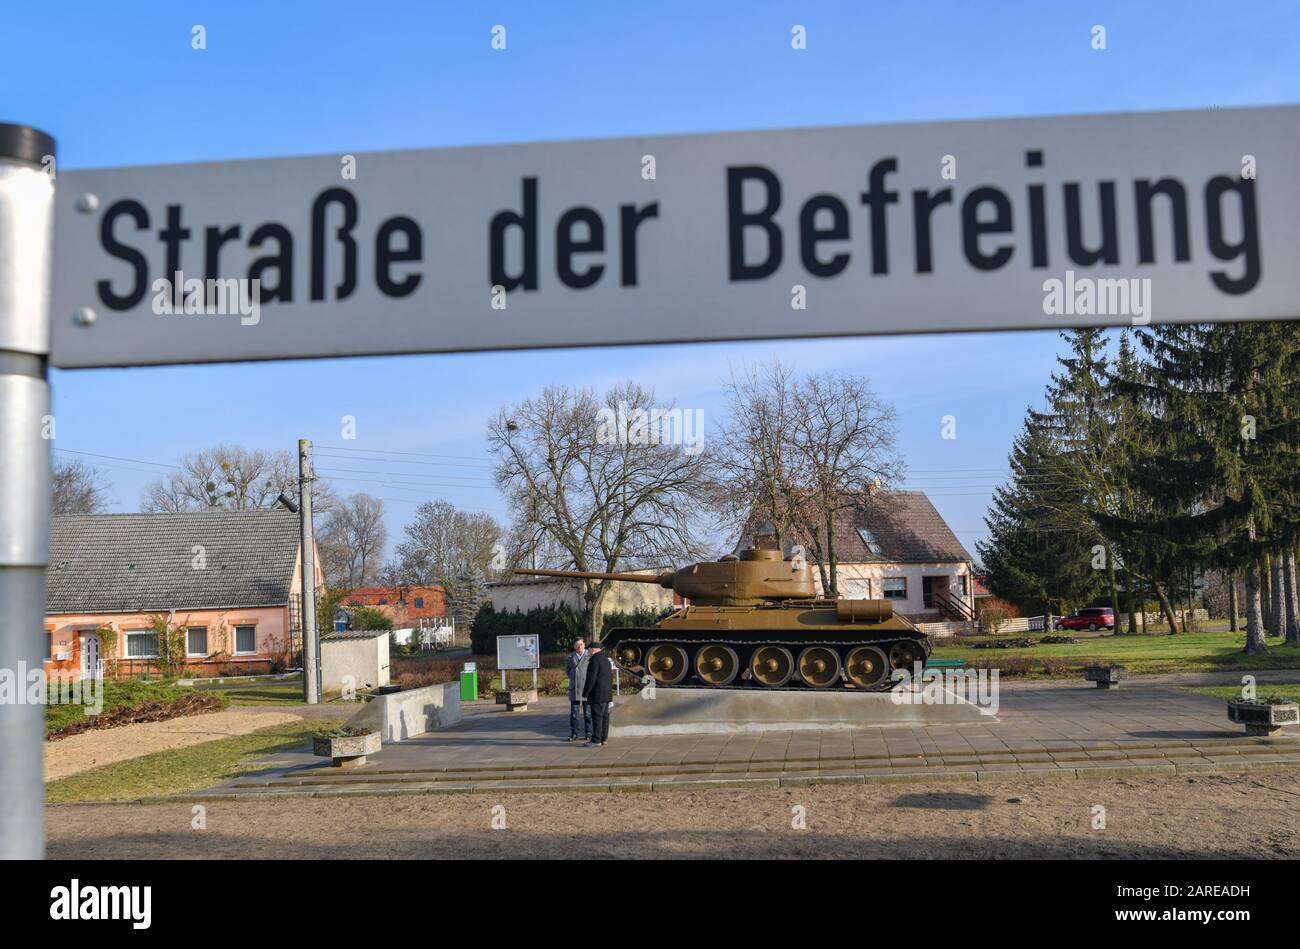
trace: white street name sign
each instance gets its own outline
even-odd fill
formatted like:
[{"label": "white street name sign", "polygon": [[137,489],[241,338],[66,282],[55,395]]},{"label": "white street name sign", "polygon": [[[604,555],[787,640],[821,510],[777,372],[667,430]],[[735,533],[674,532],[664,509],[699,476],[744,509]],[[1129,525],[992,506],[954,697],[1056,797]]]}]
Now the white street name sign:
[{"label": "white street name sign", "polygon": [[419,150],[60,172],[57,179],[52,360],[64,368],[518,348],[1286,318],[1300,317],[1300,106],[805,129]]}]

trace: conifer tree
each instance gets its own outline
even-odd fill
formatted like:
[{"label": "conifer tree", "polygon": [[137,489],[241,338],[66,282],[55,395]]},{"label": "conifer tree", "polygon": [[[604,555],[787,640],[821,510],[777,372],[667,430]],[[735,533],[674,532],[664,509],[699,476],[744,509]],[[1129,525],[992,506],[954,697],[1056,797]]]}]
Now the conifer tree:
[{"label": "conifer tree", "polygon": [[1230,323],[1153,327],[1139,337],[1150,358],[1150,378],[1155,399],[1152,430],[1157,451],[1138,472],[1147,493],[1167,498],[1177,510],[1146,520],[1145,531],[1170,559],[1199,561],[1245,574],[1247,629],[1246,653],[1267,653],[1261,588],[1268,579],[1264,562],[1267,555],[1292,549],[1297,539],[1300,515],[1295,506],[1300,485],[1300,457],[1297,453],[1295,390],[1300,362],[1295,329],[1288,323]]},{"label": "conifer tree", "polygon": [[1092,598],[1099,586],[1100,573],[1092,568],[1091,549],[1096,532],[1080,526],[1077,515],[1082,502],[1070,483],[1059,475],[1062,462],[1044,414],[1030,410],[1010,455],[1011,482],[997,489],[986,522],[991,536],[976,544],[992,590],[1026,608],[1057,612]]}]

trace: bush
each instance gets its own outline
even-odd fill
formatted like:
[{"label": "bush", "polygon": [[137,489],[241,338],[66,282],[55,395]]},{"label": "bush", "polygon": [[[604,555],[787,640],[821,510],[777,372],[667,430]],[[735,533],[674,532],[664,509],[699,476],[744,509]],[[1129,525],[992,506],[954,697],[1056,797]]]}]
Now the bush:
[{"label": "bush", "polygon": [[359,606],[353,612],[351,618],[351,628],[358,631],[373,630],[393,630],[393,622],[387,614],[377,608],[365,606]]},{"label": "bush", "polygon": [[497,612],[487,603],[481,606],[472,623],[470,633],[471,648],[474,654],[496,656],[496,637],[516,635],[538,634],[541,653],[569,651],[575,639],[584,634],[585,628],[584,616],[563,605],[556,607],[537,607],[526,612]]},{"label": "bush", "polygon": [[624,612],[608,612],[603,615],[601,627],[601,633],[602,639],[609,630],[617,628],[640,627],[646,627],[654,625],[662,614],[649,608],[645,608]]},{"label": "bush", "polygon": [[[402,691],[447,682],[458,681],[465,661],[463,656],[426,655],[418,657],[392,657],[391,662],[392,678]],[[540,656],[541,667],[538,671],[538,689],[541,696],[554,696],[567,695],[567,677],[564,670],[564,654],[557,652]],[[476,655],[480,697],[490,697],[500,684],[499,671],[496,666],[495,655]],[[531,674],[526,671],[510,672],[511,687],[531,682]]]}]

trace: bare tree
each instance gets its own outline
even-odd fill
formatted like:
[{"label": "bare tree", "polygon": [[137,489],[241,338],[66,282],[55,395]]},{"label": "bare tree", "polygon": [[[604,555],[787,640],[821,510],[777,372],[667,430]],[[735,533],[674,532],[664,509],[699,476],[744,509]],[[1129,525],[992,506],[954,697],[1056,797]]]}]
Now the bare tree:
[{"label": "bare tree", "polygon": [[806,546],[809,558],[817,563],[825,593],[836,596],[838,576],[833,526],[842,513],[862,504],[865,495],[902,477],[903,466],[896,450],[896,411],[873,391],[865,376],[829,372],[797,379],[791,369],[777,361],[765,367],[751,367],[730,377],[728,414],[711,449],[712,504],[727,520],[747,531],[769,524],[779,546],[789,537]]},{"label": "bare tree", "polygon": [[501,547],[504,532],[496,520],[486,513],[461,511],[447,501],[423,502],[416,510],[414,520],[405,527],[405,537],[396,547],[394,559],[384,571],[385,579],[396,584],[435,584],[454,585],[456,578],[474,570],[486,575],[491,573]]},{"label": "bare tree", "polygon": [[102,512],[107,506],[105,495],[108,485],[98,470],[79,460],[62,462],[56,460],[53,465],[52,476],[52,514],[89,514]]},{"label": "bare tree", "polygon": [[[547,565],[605,572],[633,566],[658,566],[690,559],[700,552],[690,527],[706,485],[705,454],[664,435],[666,429],[655,424],[679,410],[654,404],[653,393],[629,381],[599,397],[592,391],[550,386],[537,397],[502,410],[488,425],[488,445],[498,460],[495,479],[509,499],[516,527],[523,535],[545,541],[563,558]],[[597,636],[597,613],[611,581],[585,580],[584,595],[590,636]]]},{"label": "bare tree", "polygon": [[776,360],[765,366],[752,365],[732,374],[726,385],[728,411],[710,446],[711,478],[711,504],[732,527],[742,531],[757,527],[761,521],[770,525],[779,548],[790,531],[796,515],[795,481],[800,467],[796,449],[795,430],[799,407],[793,370]]},{"label": "bare tree", "polygon": [[[298,459],[291,451],[263,451],[236,445],[222,445],[181,456],[170,474],[147,485],[141,501],[141,509],[146,512],[173,512],[215,510],[255,510],[273,507],[281,491],[296,499],[298,491]],[[312,488],[314,514],[329,514],[337,503],[333,490],[324,482],[317,479]]]},{"label": "bare tree", "polygon": [[864,496],[902,478],[905,468],[896,448],[896,410],[875,393],[866,377],[835,372],[810,375],[798,385],[796,396],[799,408],[794,425],[795,452],[799,466],[793,507],[795,524],[809,541],[820,569],[824,592],[831,597],[838,596],[834,525],[840,514],[861,505]]},{"label": "bare tree", "polygon": [[361,491],[345,499],[327,516],[318,536],[318,544],[324,569],[330,585],[351,588],[370,585],[377,581],[387,541],[387,528],[383,520],[383,501]]}]

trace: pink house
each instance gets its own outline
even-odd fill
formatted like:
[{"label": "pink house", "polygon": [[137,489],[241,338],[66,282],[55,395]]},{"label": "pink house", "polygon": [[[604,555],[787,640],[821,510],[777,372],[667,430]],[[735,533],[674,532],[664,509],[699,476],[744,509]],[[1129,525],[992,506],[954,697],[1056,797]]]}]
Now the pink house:
[{"label": "pink house", "polygon": [[[183,632],[187,674],[198,676],[264,673],[299,664],[302,636],[300,619],[301,583],[298,516],[276,509],[232,512],[62,515],[53,518],[45,613],[46,652],[44,669],[80,676],[125,677],[156,670],[159,647],[153,620],[158,616]],[[315,587],[325,583],[317,563]]]}]

